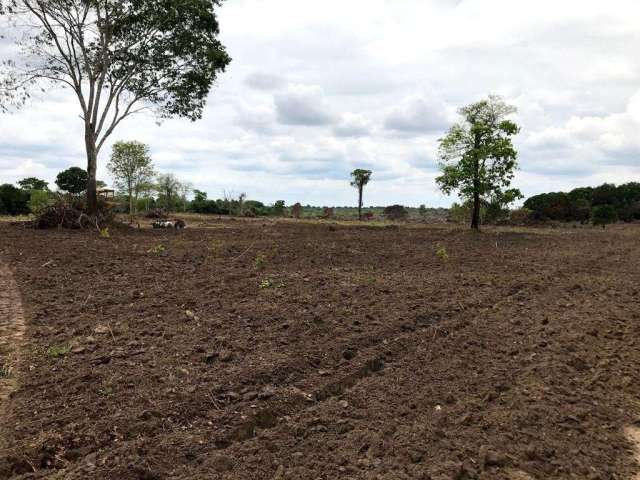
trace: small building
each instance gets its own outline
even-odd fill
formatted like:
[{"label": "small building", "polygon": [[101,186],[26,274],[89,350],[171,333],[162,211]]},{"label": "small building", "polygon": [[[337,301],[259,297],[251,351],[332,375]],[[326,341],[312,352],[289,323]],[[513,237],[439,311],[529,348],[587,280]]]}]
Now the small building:
[{"label": "small building", "polygon": [[115,192],[113,189],[103,188],[99,188],[101,189],[97,189],[97,195],[105,199],[114,199],[115,197]]}]

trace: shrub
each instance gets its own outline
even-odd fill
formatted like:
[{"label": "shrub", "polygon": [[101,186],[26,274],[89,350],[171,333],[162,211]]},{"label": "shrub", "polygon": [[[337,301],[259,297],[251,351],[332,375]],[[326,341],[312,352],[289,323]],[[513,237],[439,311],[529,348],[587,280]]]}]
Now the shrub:
[{"label": "shrub", "polygon": [[255,259],[255,265],[256,269],[262,270],[266,267],[267,261],[266,255],[262,253],[258,253]]},{"label": "shrub", "polygon": [[449,260],[449,256],[447,251],[445,247],[441,247],[436,251],[436,255],[442,262],[446,262]]},{"label": "shrub", "polygon": [[526,208],[521,208],[519,209],[515,209],[510,212],[510,216],[509,223],[513,225],[526,225],[532,223],[533,219],[532,211]]},{"label": "shrub", "polygon": [[9,184],[0,185],[0,213],[11,215],[24,215],[30,212],[28,203],[29,203],[30,196],[29,192],[15,187]]},{"label": "shrub", "polygon": [[615,209],[612,205],[604,204],[606,205],[600,205],[593,208],[591,214],[593,225],[600,225],[603,229],[608,224],[615,223],[618,218],[617,213]]},{"label": "shrub", "polygon": [[405,220],[408,216],[408,212],[404,206],[396,204],[389,206],[384,209],[383,214],[386,219],[395,221],[398,220]]},{"label": "shrub", "polygon": [[37,214],[50,204],[50,195],[48,191],[42,190],[31,190],[30,197],[28,205],[31,213],[38,215]]}]

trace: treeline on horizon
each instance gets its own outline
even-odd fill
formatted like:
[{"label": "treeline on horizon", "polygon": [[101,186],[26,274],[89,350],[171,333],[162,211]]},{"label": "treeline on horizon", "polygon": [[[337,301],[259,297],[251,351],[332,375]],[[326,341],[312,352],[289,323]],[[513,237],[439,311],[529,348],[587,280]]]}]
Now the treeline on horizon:
[{"label": "treeline on horizon", "polygon": [[551,220],[567,222],[575,221],[576,222],[587,223],[593,218],[594,214],[605,210],[613,217],[612,221],[618,220],[628,222],[640,220],[640,182],[630,182],[619,185],[606,183],[596,187],[583,187],[574,189],[568,192],[553,192],[536,195],[529,198],[524,202],[524,208],[530,210],[533,218],[537,220]]}]

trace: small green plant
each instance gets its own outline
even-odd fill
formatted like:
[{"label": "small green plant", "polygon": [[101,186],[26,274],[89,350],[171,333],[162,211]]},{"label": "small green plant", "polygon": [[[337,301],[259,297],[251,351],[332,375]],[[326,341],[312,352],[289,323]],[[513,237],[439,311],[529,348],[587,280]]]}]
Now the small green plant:
[{"label": "small green plant", "polygon": [[273,282],[269,279],[265,279],[260,282],[259,287],[261,289],[267,289],[272,287],[273,286]]},{"label": "small green plant", "polygon": [[109,396],[113,394],[113,390],[112,386],[106,383],[104,383],[101,388],[98,389],[98,394],[101,396],[105,397]]},{"label": "small green plant", "polygon": [[105,228],[101,229],[100,230],[100,237],[102,238],[106,238],[106,239],[110,238],[110,235],[108,227]]},{"label": "small green plant", "polygon": [[207,249],[212,257],[215,257],[221,254],[224,246],[224,242],[221,240],[213,240],[207,245]]},{"label": "small green plant", "polygon": [[58,345],[50,346],[47,350],[46,352],[49,357],[54,358],[59,358],[64,356],[68,353],[70,352],[71,348],[69,345],[65,344],[66,345]]},{"label": "small green plant", "polygon": [[0,379],[7,379],[11,377],[11,369],[8,365],[4,364],[0,364]]},{"label": "small green plant", "polygon": [[449,260],[449,256],[447,252],[445,247],[441,247],[436,250],[436,255],[442,262],[446,262]]},{"label": "small green plant", "polygon": [[261,270],[262,270],[266,267],[267,261],[265,254],[260,252],[256,256],[254,264],[255,264],[256,269]]},{"label": "small green plant", "polygon": [[156,254],[161,253],[166,251],[166,247],[162,244],[158,244],[148,250],[148,253],[152,253]]}]

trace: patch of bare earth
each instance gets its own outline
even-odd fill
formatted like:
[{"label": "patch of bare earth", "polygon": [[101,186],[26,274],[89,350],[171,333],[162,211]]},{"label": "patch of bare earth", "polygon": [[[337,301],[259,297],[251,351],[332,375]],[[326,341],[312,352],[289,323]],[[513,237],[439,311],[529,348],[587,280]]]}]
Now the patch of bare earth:
[{"label": "patch of bare earth", "polygon": [[[488,230],[479,235],[453,228],[384,228],[292,222],[203,220],[203,226],[182,231],[114,231],[109,240],[93,232],[31,231],[0,225],[0,251],[14,269],[28,319],[21,365],[7,423],[10,449],[0,455],[0,479],[173,479],[526,480],[627,480],[639,470],[622,427],[639,419],[638,388],[640,381],[640,247],[638,228],[531,230]],[[448,261],[435,254],[445,247]]]},{"label": "patch of bare earth", "polygon": [[12,274],[8,266],[0,260],[0,451],[8,446],[8,441],[3,426],[7,422],[9,397],[15,388],[16,384],[15,376],[17,365],[18,350],[23,338],[25,326],[20,295]]},{"label": "patch of bare earth", "polygon": [[638,472],[630,480],[640,480],[640,426],[630,426],[625,429],[625,433],[634,450],[636,459],[638,466]]}]

